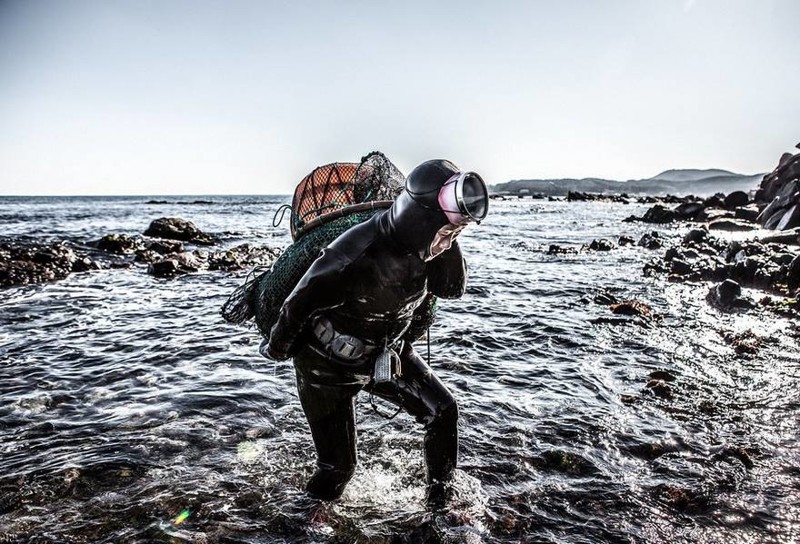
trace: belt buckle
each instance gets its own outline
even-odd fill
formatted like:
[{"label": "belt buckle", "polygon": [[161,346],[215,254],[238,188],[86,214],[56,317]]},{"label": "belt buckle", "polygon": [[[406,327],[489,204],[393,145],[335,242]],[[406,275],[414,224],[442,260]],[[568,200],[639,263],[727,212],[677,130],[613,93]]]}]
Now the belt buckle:
[{"label": "belt buckle", "polygon": [[331,345],[331,349],[334,354],[342,358],[352,360],[358,359],[365,354],[365,344],[359,339],[349,335],[342,335],[340,334],[334,338]]}]

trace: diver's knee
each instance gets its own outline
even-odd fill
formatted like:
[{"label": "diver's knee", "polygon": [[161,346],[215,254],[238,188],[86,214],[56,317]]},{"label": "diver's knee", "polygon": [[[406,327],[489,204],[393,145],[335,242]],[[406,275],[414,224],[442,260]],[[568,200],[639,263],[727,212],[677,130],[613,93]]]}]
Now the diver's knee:
[{"label": "diver's knee", "polygon": [[455,400],[451,398],[448,402],[437,405],[431,414],[427,423],[426,427],[447,427],[456,425],[458,420],[459,414],[458,406]]}]

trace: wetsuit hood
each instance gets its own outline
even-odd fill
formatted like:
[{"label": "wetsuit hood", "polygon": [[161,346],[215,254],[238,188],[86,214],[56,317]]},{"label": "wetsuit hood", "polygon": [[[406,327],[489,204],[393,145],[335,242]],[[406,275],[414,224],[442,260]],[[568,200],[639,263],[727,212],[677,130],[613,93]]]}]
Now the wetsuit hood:
[{"label": "wetsuit hood", "polygon": [[416,167],[407,177],[405,189],[396,199],[391,207],[381,218],[381,228],[401,247],[423,259],[438,230],[449,222],[438,201],[439,189],[454,175],[460,171],[454,164],[446,160],[436,159],[427,161]]}]

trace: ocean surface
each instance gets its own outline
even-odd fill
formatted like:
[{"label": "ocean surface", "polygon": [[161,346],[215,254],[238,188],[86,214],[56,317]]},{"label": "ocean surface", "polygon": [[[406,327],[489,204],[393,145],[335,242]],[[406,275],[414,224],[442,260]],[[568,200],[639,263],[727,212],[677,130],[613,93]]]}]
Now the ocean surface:
[{"label": "ocean surface", "polygon": [[[0,289],[0,542],[387,543],[391,542],[548,543],[796,542],[800,540],[800,354],[797,324],[768,313],[724,314],[706,305],[707,284],[678,284],[642,275],[643,264],[661,252],[628,245],[605,252],[548,255],[550,243],[578,247],[598,238],[639,237],[655,227],[621,220],[647,207],[603,202],[493,201],[485,223],[469,227],[460,238],[469,265],[469,287],[464,299],[443,302],[431,335],[431,365],[459,400],[461,446],[453,500],[444,513],[432,514],[424,508],[423,430],[405,413],[389,421],[374,412],[366,396],[358,397],[359,469],[342,499],[321,508],[309,507],[301,489],[314,467],[314,450],[298,400],[292,364],[271,362],[258,355],[259,335],[255,329],[229,325],[219,316],[219,308],[247,273],[199,273],[168,280],[147,275],[144,266],[73,274],[58,283]],[[78,246],[109,233],[141,234],[155,217],[179,216],[220,237],[224,246],[247,242],[285,248],[290,242],[287,223],[273,227],[273,214],[289,197],[158,197],[0,198],[0,238],[66,240]],[[603,292],[649,304],[660,317],[651,322],[617,316],[593,298]],[[736,354],[729,338],[747,333],[759,341],[756,354]],[[666,239],[678,239],[689,227],[658,227]]]}]

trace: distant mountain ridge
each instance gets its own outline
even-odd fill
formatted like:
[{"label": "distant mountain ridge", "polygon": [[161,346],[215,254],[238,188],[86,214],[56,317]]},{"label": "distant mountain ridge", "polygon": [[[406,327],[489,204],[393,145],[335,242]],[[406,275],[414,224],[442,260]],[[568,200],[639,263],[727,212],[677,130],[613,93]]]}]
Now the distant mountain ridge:
[{"label": "distant mountain ridge", "polygon": [[590,178],[576,179],[572,178],[515,180],[491,186],[492,193],[499,194],[521,195],[539,193],[552,196],[566,195],[570,191],[590,192],[590,193],[668,194],[707,196],[718,192],[727,193],[738,190],[749,191],[757,188],[764,174],[749,175],[736,173],[721,169],[670,169],[650,178],[635,180],[621,181],[598,178]]}]

